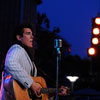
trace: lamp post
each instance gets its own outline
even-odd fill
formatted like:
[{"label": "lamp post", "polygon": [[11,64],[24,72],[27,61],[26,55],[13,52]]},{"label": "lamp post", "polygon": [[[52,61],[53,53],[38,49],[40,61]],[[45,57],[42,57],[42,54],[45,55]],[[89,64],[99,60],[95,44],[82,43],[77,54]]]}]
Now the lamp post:
[{"label": "lamp post", "polygon": [[75,83],[78,78],[79,80],[79,77],[77,76],[66,76],[66,77],[71,83],[71,89],[73,93],[74,87],[74,83]]}]

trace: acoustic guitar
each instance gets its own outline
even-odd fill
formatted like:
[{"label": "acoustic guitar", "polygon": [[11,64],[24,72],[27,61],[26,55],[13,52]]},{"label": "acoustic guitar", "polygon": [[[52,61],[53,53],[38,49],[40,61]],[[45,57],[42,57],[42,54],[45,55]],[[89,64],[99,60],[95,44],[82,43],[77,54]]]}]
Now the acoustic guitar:
[{"label": "acoustic guitar", "polygon": [[[45,78],[39,77],[32,77],[32,78],[41,88],[41,95],[37,96],[34,94],[32,94],[31,90],[29,90],[25,88],[15,80],[12,78],[11,77],[8,83],[8,78],[6,81],[5,79],[4,86],[5,90],[6,100],[48,100],[48,93],[56,93],[56,88],[47,88],[46,83],[44,79]],[[57,90],[60,92],[63,90],[61,89]]]}]

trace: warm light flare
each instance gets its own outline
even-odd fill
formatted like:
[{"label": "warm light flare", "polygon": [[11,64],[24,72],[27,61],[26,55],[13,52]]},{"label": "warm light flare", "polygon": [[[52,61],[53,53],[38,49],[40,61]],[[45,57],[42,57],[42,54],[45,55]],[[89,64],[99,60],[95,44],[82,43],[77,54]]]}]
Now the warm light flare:
[{"label": "warm light flare", "polygon": [[100,25],[100,18],[96,18],[95,21],[96,24]]},{"label": "warm light flare", "polygon": [[97,45],[99,43],[99,39],[95,37],[93,38],[92,39],[92,44]]},{"label": "warm light flare", "polygon": [[96,54],[96,52],[95,48],[92,47],[88,49],[88,54],[91,55],[91,56]]},{"label": "warm light flare", "polygon": [[99,33],[99,28],[93,28],[93,33],[94,35],[98,35]]}]

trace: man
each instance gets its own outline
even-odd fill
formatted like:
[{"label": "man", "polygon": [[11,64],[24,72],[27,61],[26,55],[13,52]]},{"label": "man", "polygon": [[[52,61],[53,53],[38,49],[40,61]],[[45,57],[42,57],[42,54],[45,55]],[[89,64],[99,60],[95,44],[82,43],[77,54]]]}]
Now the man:
[{"label": "man", "polygon": [[[31,89],[33,93],[36,93],[34,94],[39,95],[40,93],[41,88],[40,87],[30,76],[33,75],[31,76],[36,76],[37,72],[37,70],[34,63],[34,55],[30,52],[30,48],[34,48],[34,35],[33,30],[31,25],[27,24],[22,24],[17,27],[15,32],[15,36],[17,40],[10,48],[7,53],[5,61],[4,72],[2,78],[3,76],[2,80],[1,91],[1,100],[14,100],[12,96],[10,98],[9,94],[12,95],[10,90],[9,89],[8,87],[8,89],[3,85],[5,84],[7,85],[5,80],[6,80],[12,77],[14,79],[20,83],[24,88]],[[64,95],[66,94],[66,90],[64,90],[61,94],[61,95],[64,94]],[[9,85],[7,86],[9,87]]]},{"label": "man", "polygon": [[[33,71],[35,71],[35,75],[36,77],[36,68],[34,63],[33,60],[32,62],[33,58],[31,55],[29,48],[33,48],[34,38],[34,36],[32,32],[32,28],[31,25],[27,24],[22,24],[18,26],[16,30],[15,35],[17,40],[15,44],[11,46],[9,50],[8,51],[5,61],[4,75],[4,79],[5,78],[10,75],[16,80],[20,83],[26,88],[31,88],[31,89],[37,96],[40,92],[40,88],[30,76],[31,75],[33,75],[34,74]],[[4,93],[4,88],[2,88],[1,92],[3,93],[0,95],[3,95],[1,99],[1,100],[5,100],[5,96],[2,94],[4,94],[3,91]]]}]

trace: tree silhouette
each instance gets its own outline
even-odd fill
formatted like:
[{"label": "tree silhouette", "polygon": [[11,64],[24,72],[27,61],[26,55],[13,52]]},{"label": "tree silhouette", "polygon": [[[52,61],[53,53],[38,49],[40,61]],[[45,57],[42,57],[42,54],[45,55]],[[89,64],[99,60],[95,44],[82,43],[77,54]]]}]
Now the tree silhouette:
[{"label": "tree silhouette", "polygon": [[[39,73],[40,74],[47,80],[48,84],[53,86],[56,85],[55,82],[56,78],[55,80],[56,76],[56,49],[54,49],[54,39],[58,38],[56,39],[62,38],[57,34],[55,34],[60,32],[60,30],[58,27],[54,27],[53,31],[51,31],[49,30],[50,26],[50,22],[46,15],[47,14],[43,14],[37,13],[36,28],[36,40],[38,45],[37,46],[36,52],[35,55],[35,61],[38,67]],[[62,55],[63,58],[65,56],[65,52],[67,52],[67,50],[69,54],[70,52],[68,51],[70,47],[70,45],[67,41],[63,40],[63,45],[61,49]]]}]

